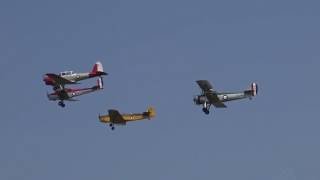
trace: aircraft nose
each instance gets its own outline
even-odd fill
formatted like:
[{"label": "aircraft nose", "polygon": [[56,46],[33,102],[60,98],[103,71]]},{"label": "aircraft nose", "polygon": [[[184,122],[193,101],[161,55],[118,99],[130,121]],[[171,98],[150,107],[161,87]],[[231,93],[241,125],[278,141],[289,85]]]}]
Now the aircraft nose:
[{"label": "aircraft nose", "polygon": [[43,81],[44,81],[46,85],[52,85],[53,83],[52,79],[48,76],[47,75],[43,75]]},{"label": "aircraft nose", "polygon": [[43,75],[43,81],[47,81],[49,78],[47,75]]},{"label": "aircraft nose", "polygon": [[197,96],[194,96],[193,99],[194,104],[197,104],[197,98],[198,100]]}]

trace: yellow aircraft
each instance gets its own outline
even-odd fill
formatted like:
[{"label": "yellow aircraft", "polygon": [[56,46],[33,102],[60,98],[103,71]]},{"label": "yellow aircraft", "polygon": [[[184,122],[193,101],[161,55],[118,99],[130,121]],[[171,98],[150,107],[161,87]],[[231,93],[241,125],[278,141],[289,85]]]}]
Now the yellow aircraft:
[{"label": "yellow aircraft", "polygon": [[112,109],[108,110],[109,115],[99,115],[99,118],[100,122],[105,123],[109,123],[109,125],[113,131],[115,129],[114,125],[126,125],[126,122],[132,121],[136,121],[140,120],[147,119],[151,120],[151,118],[155,117],[156,113],[154,108],[150,107],[149,107],[146,112],[139,113],[121,114],[116,110]]}]

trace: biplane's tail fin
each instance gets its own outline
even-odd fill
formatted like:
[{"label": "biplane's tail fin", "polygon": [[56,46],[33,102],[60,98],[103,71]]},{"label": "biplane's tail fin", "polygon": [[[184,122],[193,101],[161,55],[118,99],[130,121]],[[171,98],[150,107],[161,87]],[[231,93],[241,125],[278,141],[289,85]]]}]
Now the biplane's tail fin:
[{"label": "biplane's tail fin", "polygon": [[156,115],[156,112],[154,108],[152,107],[148,107],[147,112],[149,121],[152,117],[153,119]]},{"label": "biplane's tail fin", "polygon": [[250,88],[250,90],[245,91],[245,95],[246,94],[250,96],[256,96],[258,93],[258,87],[257,83],[253,82],[255,83],[251,83]]},{"label": "biplane's tail fin", "polygon": [[94,63],[96,64],[94,65],[92,70],[90,74],[98,76],[104,75],[108,75],[106,74],[108,73],[104,72],[102,63],[98,61],[99,62]]},{"label": "biplane's tail fin", "polygon": [[97,81],[97,86],[98,84],[99,89],[103,89],[103,78],[101,77],[99,77]]},{"label": "biplane's tail fin", "polygon": [[97,80],[97,84],[96,85],[92,87],[92,89],[97,90],[103,89],[103,81],[102,77],[99,77]]},{"label": "biplane's tail fin", "polygon": [[257,82],[256,84],[255,82],[251,84],[251,86],[252,96],[256,96],[258,93],[258,87]]}]

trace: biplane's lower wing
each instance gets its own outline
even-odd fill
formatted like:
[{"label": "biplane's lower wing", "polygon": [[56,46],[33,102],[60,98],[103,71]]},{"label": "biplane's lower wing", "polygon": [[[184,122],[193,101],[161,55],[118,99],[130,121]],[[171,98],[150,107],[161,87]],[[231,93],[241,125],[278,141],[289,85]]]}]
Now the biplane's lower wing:
[{"label": "biplane's lower wing", "polygon": [[66,99],[66,101],[75,101],[73,102],[78,101],[80,101],[78,99],[68,98],[70,99]]},{"label": "biplane's lower wing", "polygon": [[60,76],[52,73],[49,73],[45,75],[49,76],[48,77],[54,80],[56,85],[72,84],[76,84],[76,82],[71,81]]},{"label": "biplane's lower wing", "polygon": [[68,94],[65,90],[60,90],[62,91],[56,91],[56,92],[61,100],[65,100],[69,99],[69,95]]},{"label": "biplane's lower wing", "polygon": [[109,110],[108,111],[110,118],[110,122],[116,124],[126,124],[126,122],[123,118],[121,114],[116,110],[111,109]]},{"label": "biplane's lower wing", "polygon": [[211,104],[215,106],[217,108],[226,108],[227,106],[222,102],[221,102],[216,93],[209,92],[205,94],[208,99],[210,103]]}]

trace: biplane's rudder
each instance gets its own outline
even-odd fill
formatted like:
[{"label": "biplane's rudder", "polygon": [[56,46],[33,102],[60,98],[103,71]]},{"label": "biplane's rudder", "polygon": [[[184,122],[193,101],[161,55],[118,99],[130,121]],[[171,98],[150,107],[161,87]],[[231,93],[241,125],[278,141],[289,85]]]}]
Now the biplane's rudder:
[{"label": "biplane's rudder", "polygon": [[258,93],[258,87],[257,83],[253,82],[251,85],[252,96],[256,96]]},{"label": "biplane's rudder", "polygon": [[256,96],[257,96],[258,92],[258,84],[254,82],[252,84],[251,82],[250,89],[250,90],[245,91],[245,95],[246,94],[253,97]]}]

